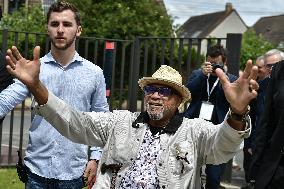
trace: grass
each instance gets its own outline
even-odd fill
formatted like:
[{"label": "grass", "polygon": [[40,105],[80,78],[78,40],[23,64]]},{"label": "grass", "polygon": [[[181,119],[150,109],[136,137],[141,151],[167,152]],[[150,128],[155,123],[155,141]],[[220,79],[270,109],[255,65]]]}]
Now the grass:
[{"label": "grass", "polygon": [[[0,168],[0,189],[24,189],[25,187],[24,183],[21,182],[18,177],[16,168]],[[87,189],[87,187],[86,187],[82,189]]]},{"label": "grass", "polygon": [[0,188],[3,189],[24,189],[24,183],[21,182],[18,177],[17,173],[16,168],[0,168]]}]

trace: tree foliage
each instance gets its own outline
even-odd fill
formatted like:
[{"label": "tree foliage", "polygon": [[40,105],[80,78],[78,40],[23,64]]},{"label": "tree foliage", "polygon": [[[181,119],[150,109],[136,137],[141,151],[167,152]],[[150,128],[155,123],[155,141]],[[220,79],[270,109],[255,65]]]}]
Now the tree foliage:
[{"label": "tree foliage", "polygon": [[172,33],[172,18],[168,16],[163,6],[159,5],[153,0],[119,0],[115,1],[111,0],[67,0],[72,3],[80,10],[82,19],[83,31],[83,35],[105,38],[131,39],[137,36],[161,36],[170,37]]},{"label": "tree foliage", "polygon": [[265,40],[262,35],[257,35],[254,30],[253,28],[249,28],[243,35],[241,51],[241,68],[242,70],[245,66],[245,64],[248,59],[252,59],[254,61],[260,56],[264,54],[266,52],[271,49],[275,48],[277,47],[273,44]]},{"label": "tree foliage", "polygon": [[0,24],[0,28],[2,29],[6,29],[15,31],[30,32],[44,32],[46,31],[45,26],[45,16],[43,11],[41,7],[39,6],[32,6],[30,7],[22,7],[17,11],[13,12],[10,16],[10,14],[4,14],[1,20]]}]

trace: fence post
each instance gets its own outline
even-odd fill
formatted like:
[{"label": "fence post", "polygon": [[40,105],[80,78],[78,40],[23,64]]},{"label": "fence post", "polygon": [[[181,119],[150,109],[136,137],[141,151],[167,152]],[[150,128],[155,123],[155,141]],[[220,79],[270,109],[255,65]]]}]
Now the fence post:
[{"label": "fence post", "polygon": [[[239,75],[240,61],[240,54],[241,46],[242,34],[227,34],[226,48],[228,51],[227,60],[229,65],[228,66],[228,72],[232,74],[237,76]],[[232,160],[230,160],[226,165],[223,173],[222,176],[221,180],[226,183],[231,183],[232,177]]]},{"label": "fence post", "polygon": [[129,100],[130,102],[129,110],[132,112],[138,111],[137,110],[137,103],[138,89],[137,91],[138,85],[139,74],[140,62],[140,40],[137,36],[135,39],[134,46],[134,59],[133,63],[132,76],[133,76],[132,81],[133,81],[132,84],[131,88],[129,88],[129,89],[131,93]]},{"label": "fence post", "polygon": [[105,77],[106,89],[106,97],[107,97],[110,108],[111,110],[112,108],[112,106],[110,98],[111,97],[111,93],[113,93],[115,92],[110,89],[113,89],[112,83],[113,71],[114,73],[113,67],[115,64],[115,49],[116,47],[115,42],[106,41],[105,44],[104,59],[103,72]]},{"label": "fence post", "polygon": [[228,66],[228,72],[232,74],[237,76],[239,75],[240,63],[240,52],[241,48],[242,34],[234,34],[231,33],[227,34],[226,48],[228,52],[227,60],[229,65]]}]

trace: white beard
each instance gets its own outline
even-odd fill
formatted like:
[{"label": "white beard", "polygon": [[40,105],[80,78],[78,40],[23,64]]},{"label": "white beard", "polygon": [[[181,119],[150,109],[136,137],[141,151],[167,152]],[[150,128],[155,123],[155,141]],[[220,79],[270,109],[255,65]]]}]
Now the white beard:
[{"label": "white beard", "polygon": [[161,120],[164,116],[164,107],[162,107],[160,111],[156,112],[158,111],[151,111],[151,109],[149,103],[147,103],[146,106],[146,110],[151,120]]}]

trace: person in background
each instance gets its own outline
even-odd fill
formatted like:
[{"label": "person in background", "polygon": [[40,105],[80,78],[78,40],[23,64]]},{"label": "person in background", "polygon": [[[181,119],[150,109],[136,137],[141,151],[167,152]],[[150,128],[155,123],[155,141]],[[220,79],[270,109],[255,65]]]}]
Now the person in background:
[{"label": "person in background", "polygon": [[253,99],[250,105],[251,107],[250,115],[252,124],[252,128],[251,135],[247,138],[244,141],[243,156],[243,166],[245,174],[245,177],[247,185],[242,187],[242,189],[250,188],[249,187],[249,175],[248,175],[252,154],[252,144],[255,138],[255,132],[258,126],[259,126],[259,122],[260,116],[263,111],[264,106],[264,102],[265,90],[267,86],[269,80],[270,70],[265,67],[264,56],[261,56],[256,59],[256,63],[255,64],[258,68],[257,81],[259,85],[258,95],[256,99]]},{"label": "person in background", "polygon": [[224,121],[219,126],[203,119],[188,119],[179,114],[178,107],[190,99],[190,94],[188,90],[182,83],[182,77],[176,70],[169,66],[163,65],[150,77],[144,77],[139,80],[138,84],[144,92],[144,102],[146,111],[133,113],[126,110],[118,110],[106,113],[98,112],[82,112],[74,109],[49,91],[40,80],[39,75],[40,68],[39,55],[40,47],[35,47],[33,61],[28,61],[22,57],[15,46],[7,52],[6,58],[9,64],[6,69],[25,84],[34,96],[37,103],[33,109],[38,114],[42,116],[47,120],[62,134],[75,142],[104,147],[103,153],[99,163],[96,182],[93,188],[117,188],[121,189],[130,188],[186,188],[193,189],[200,188],[200,168],[204,163],[218,164],[228,161],[241,148],[243,140],[250,132],[250,119],[248,115],[248,103],[257,96],[258,85],[255,80],[257,75],[257,67],[252,65],[252,61],[248,61],[244,72],[234,83],[230,83],[226,75],[219,67],[215,70],[223,87],[230,109]]},{"label": "person in background", "polygon": [[[216,68],[219,67],[224,70],[230,82],[236,81],[237,77],[231,74],[227,73],[227,52],[223,47],[219,45],[215,45],[210,47],[207,52],[206,58],[206,62],[201,66],[201,68],[193,71],[188,80],[186,87],[190,90],[192,95],[192,99],[188,108],[184,111],[184,116],[188,118],[196,118],[200,117],[212,122],[214,124],[220,124],[224,119],[228,110],[230,105],[225,96],[223,88],[215,72]],[[225,164],[215,165],[207,164],[205,169],[206,177],[206,189],[218,189],[220,184],[222,171],[224,168]]]},{"label": "person in background", "polygon": [[284,95],[283,84],[284,78],[284,61],[282,60],[274,64],[266,90],[265,99],[265,106],[260,120],[260,124],[258,130],[257,128],[254,144],[252,148],[252,155],[251,164],[249,170],[249,176],[251,184],[256,189],[282,189],[284,185],[284,136],[283,138],[284,130],[284,124],[283,120],[284,116],[284,112],[282,111],[284,107],[284,101],[283,103]]},{"label": "person in background", "polygon": [[269,72],[269,76],[270,76],[273,66],[275,66],[275,62],[276,63],[284,59],[284,53],[281,51],[277,49],[272,49],[270,50],[264,54],[264,63],[266,68]]},{"label": "person in background", "polygon": [[[109,111],[106,96],[106,90],[105,81],[102,70],[97,66],[82,57],[76,52],[75,47],[76,37],[80,36],[82,30],[79,12],[72,4],[63,1],[59,1],[51,5],[47,15],[47,30],[51,43],[51,48],[50,52],[40,59],[41,66],[40,79],[55,95],[64,100],[71,106],[78,110],[88,112],[93,111],[104,112]],[[87,179],[89,186],[93,185],[97,167],[96,162],[100,157],[100,153],[91,147],[91,159],[88,163],[88,146],[72,142],[63,136],[46,121],[43,117],[37,115],[33,118],[29,133],[29,142],[26,151],[24,162],[27,168],[27,176],[26,189],[45,189],[49,188],[58,189],[81,189],[83,186],[83,177]],[[29,92],[28,88],[18,80],[0,94],[0,115],[1,117],[13,109],[17,104],[21,102],[28,96]]]}]

